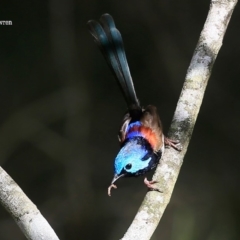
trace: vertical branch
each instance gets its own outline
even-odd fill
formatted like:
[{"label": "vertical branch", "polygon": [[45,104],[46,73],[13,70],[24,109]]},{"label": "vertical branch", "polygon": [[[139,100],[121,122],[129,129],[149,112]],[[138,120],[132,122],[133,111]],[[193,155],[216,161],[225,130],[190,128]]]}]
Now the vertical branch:
[{"label": "vertical branch", "polygon": [[145,240],[150,239],[158,224],[169,202],[187,149],[202,102],[204,94],[211,72],[214,63],[222,44],[222,41],[237,0],[211,0],[210,9],[205,23],[191,61],[174,115],[168,136],[174,139],[179,139],[183,147],[182,152],[178,152],[173,149],[166,149],[163,157],[154,175],[153,179],[158,181],[158,187],[162,193],[152,191],[147,193],[132,223],[122,239],[124,240],[139,239]]},{"label": "vertical branch", "polygon": [[8,174],[0,167],[0,202],[10,214],[23,232],[27,239],[34,240],[44,239],[51,240],[57,240],[59,239],[49,224],[37,208]]}]

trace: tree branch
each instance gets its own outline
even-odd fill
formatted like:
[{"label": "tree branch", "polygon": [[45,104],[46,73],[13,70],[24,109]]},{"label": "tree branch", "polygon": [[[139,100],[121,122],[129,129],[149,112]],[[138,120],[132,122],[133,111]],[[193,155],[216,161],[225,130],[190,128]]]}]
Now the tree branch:
[{"label": "tree branch", "polygon": [[173,139],[179,139],[183,147],[182,152],[178,152],[173,149],[166,149],[164,155],[152,179],[158,181],[158,187],[163,193],[152,191],[147,193],[132,223],[122,239],[123,240],[141,239],[144,240],[150,239],[158,224],[169,202],[189,143],[194,127],[211,71],[216,58],[222,44],[222,41],[237,0],[211,0],[210,9],[204,26],[187,72],[182,91],[173,117],[168,136]]},{"label": "tree branch", "polygon": [[33,240],[37,240],[41,239],[46,240],[59,240],[59,239],[53,230],[44,217],[43,217],[38,209],[24,193],[21,189],[7,173],[0,167],[0,199],[1,203],[5,208],[9,212],[24,234],[27,239]]}]

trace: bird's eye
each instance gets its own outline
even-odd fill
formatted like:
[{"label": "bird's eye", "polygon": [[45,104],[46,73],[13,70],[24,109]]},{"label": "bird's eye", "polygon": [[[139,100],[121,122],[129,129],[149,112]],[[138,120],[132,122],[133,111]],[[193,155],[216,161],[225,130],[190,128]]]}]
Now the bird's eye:
[{"label": "bird's eye", "polygon": [[127,164],[125,167],[125,169],[130,170],[132,168],[132,164]]}]

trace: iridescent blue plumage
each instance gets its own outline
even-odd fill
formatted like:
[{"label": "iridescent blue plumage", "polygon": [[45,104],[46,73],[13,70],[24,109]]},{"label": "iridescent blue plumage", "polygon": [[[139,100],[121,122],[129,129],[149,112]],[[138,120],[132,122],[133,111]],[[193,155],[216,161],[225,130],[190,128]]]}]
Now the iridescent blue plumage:
[{"label": "iridescent blue plumage", "polygon": [[148,150],[145,147],[138,143],[137,139],[133,138],[131,138],[121,149],[117,156],[115,160],[114,169],[115,173],[119,175],[123,173],[128,173],[128,172],[132,174],[135,173],[141,169],[148,167],[149,162],[152,158],[150,157],[144,161],[140,161],[148,154]]},{"label": "iridescent blue plumage", "polygon": [[114,21],[112,17],[108,13],[101,16],[99,23],[93,20],[89,20],[88,24],[90,31],[103,54],[110,68],[113,72],[119,85],[125,99],[128,105],[135,105],[139,107],[139,103],[136,95],[131,76],[126,57],[123,44],[122,38],[120,32],[116,29]]},{"label": "iridescent blue plumage", "polygon": [[126,142],[123,147],[122,147],[115,160],[114,169],[115,174],[119,176],[123,174],[126,176],[136,176],[141,175],[155,167],[158,162],[159,157],[160,158],[159,154],[155,154],[152,149],[149,143],[141,136],[136,136],[126,139]]},{"label": "iridescent blue plumage", "polygon": [[[118,83],[128,106],[128,111],[124,116],[122,125],[119,132],[118,136],[121,146],[121,148],[115,160],[114,167],[114,177],[107,193],[110,195],[111,188],[117,188],[114,184],[120,177],[129,177],[142,175],[154,168],[158,163],[164,150],[164,136],[162,132],[162,126],[156,107],[149,105],[144,109],[140,106],[134,87],[127,61],[124,49],[123,42],[120,32],[116,28],[113,18],[108,14],[103,14],[98,22],[91,20],[88,23],[89,28],[91,33],[103,54]],[[144,181],[149,188],[153,188],[151,185],[153,182]],[[173,143],[168,140],[168,144]]]}]

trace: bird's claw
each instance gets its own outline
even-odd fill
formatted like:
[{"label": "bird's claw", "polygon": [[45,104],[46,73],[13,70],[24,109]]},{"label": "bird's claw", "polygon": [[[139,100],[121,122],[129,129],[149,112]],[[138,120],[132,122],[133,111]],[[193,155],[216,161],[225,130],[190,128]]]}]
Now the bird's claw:
[{"label": "bird's claw", "polygon": [[113,184],[111,184],[108,188],[108,196],[111,196],[111,190],[112,188],[117,189],[117,186]]},{"label": "bird's claw", "polygon": [[166,146],[173,147],[175,150],[180,151],[182,150],[182,145],[181,145],[179,140],[173,140],[166,137],[164,137],[164,142]]},{"label": "bird's claw", "polygon": [[148,181],[146,177],[144,179],[144,183],[148,188],[149,190],[154,191],[163,192],[161,191],[157,188],[152,185],[156,183],[159,181],[154,180]]}]

